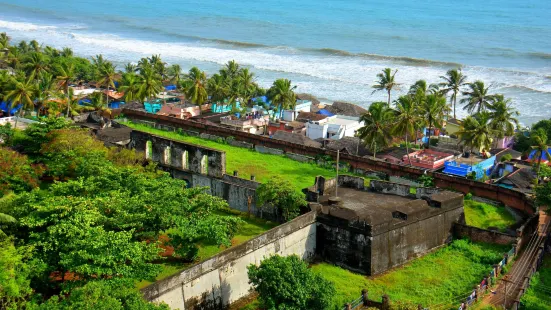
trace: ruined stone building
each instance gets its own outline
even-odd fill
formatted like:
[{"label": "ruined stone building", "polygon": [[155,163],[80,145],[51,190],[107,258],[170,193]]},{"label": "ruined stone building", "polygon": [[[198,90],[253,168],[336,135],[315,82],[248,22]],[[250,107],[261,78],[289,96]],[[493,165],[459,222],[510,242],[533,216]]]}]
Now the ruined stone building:
[{"label": "ruined stone building", "polygon": [[[435,248],[444,244],[451,236],[452,226],[454,222],[459,220],[463,213],[463,194],[431,188],[420,188],[414,189],[409,186],[372,180],[367,187],[363,178],[348,176],[339,176],[338,180],[318,177],[315,185],[306,190],[311,209],[318,210],[317,244],[316,251],[324,260],[353,271],[369,275],[379,274],[393,267],[398,266]],[[334,195],[338,184],[338,194]]]}]

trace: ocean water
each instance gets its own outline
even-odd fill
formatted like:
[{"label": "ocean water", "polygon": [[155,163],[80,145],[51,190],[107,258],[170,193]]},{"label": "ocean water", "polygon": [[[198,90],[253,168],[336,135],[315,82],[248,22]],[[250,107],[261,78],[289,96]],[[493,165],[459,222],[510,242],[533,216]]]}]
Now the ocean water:
[{"label": "ocean water", "polygon": [[[371,93],[377,72],[386,67],[399,69],[395,79],[402,85],[392,96],[397,97],[419,78],[435,83],[450,68],[461,67],[470,81],[481,79],[491,86],[492,92],[502,93],[511,99],[521,114],[519,118],[526,126],[541,119],[551,118],[551,1],[543,0],[427,0],[423,1],[403,0],[276,0],[239,0],[227,1],[205,0],[109,0],[79,0],[0,0],[0,32],[6,31],[15,40],[35,40],[60,48],[67,46],[73,48],[76,54],[87,57],[102,54],[119,64],[136,61],[141,57],[159,53],[167,63],[180,63],[185,69],[195,65],[212,74],[231,59],[254,70],[260,84],[267,87],[277,78],[290,78],[300,92],[310,93],[326,101],[342,100],[368,107],[371,102],[385,99],[385,93]],[[460,117],[467,114],[459,107]]]}]

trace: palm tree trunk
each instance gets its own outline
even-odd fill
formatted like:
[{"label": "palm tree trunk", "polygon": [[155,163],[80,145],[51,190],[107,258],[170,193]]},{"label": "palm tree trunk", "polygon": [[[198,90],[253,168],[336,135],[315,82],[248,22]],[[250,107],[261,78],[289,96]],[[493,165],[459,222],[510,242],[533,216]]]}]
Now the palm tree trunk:
[{"label": "palm tree trunk", "polygon": [[388,107],[390,107],[391,94],[391,90],[389,88],[388,90]]},{"label": "palm tree trunk", "polygon": [[407,156],[406,154],[407,158],[408,156],[409,165],[412,166],[411,156],[410,158],[409,154],[408,139],[408,133],[406,129],[405,139],[406,149]]},{"label": "palm tree trunk", "polygon": [[541,166],[541,162],[543,157],[543,151],[542,151],[539,158],[537,166],[536,185],[537,184],[539,184],[539,178]]},{"label": "palm tree trunk", "polygon": [[[15,122],[14,129],[17,129],[17,125],[19,117],[22,117],[23,106],[21,106],[20,113],[19,112],[20,116],[18,117],[16,116]],[[9,106],[8,109],[9,111]]]},{"label": "palm tree trunk", "polygon": [[376,159],[376,143],[373,143],[373,147],[374,145],[373,150],[373,159]]},{"label": "palm tree trunk", "polygon": [[456,106],[457,92],[454,91],[453,110],[454,120],[456,117]]},{"label": "palm tree trunk", "polygon": [[68,118],[69,117],[70,105],[70,96],[68,90],[68,83],[65,88],[67,99],[67,113],[66,117]]}]

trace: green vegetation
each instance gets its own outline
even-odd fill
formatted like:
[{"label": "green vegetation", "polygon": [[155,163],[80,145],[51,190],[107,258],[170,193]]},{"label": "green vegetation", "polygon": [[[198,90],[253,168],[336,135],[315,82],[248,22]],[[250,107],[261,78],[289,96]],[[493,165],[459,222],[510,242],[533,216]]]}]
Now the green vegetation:
[{"label": "green vegetation", "polygon": [[[135,290],[135,283],[167,276],[201,259],[211,256],[232,245],[241,243],[273,227],[275,223],[254,219],[230,211],[225,200],[206,194],[203,188],[187,189],[184,181],[172,178],[166,173],[156,170],[155,165],[144,160],[144,155],[131,150],[109,149],[89,135],[87,130],[72,128],[66,123],[61,124],[57,118],[45,118],[42,122],[33,124],[11,141],[30,156],[22,156],[11,149],[2,147],[2,166],[10,168],[0,175],[2,194],[0,198],[0,265],[0,281],[0,306],[7,309],[40,307],[46,309],[85,308],[140,309],[167,309],[164,305],[147,304]],[[39,186],[39,178],[57,180],[47,186]],[[32,170],[30,164],[41,167]]]},{"label": "green vegetation", "polygon": [[397,301],[410,305],[415,309],[418,303],[425,307],[449,303],[451,307],[457,304],[456,299],[468,294],[472,289],[489,271],[492,265],[500,261],[504,252],[510,249],[506,246],[502,246],[479,243],[472,243],[466,240],[455,240],[450,245],[384,274],[370,279],[366,277],[329,264],[323,263],[312,266],[312,270],[333,283],[337,291],[334,301],[335,309],[359,297],[362,289],[368,289],[370,298],[374,300],[379,300],[383,294],[388,294],[392,303]]},{"label": "green vegetation", "polygon": [[226,152],[226,168],[228,172],[238,170],[240,177],[248,178],[252,175],[256,176],[257,181],[264,183],[275,177],[279,177],[290,182],[297,191],[313,185],[316,176],[320,175],[331,178],[335,176],[334,170],[321,167],[314,164],[298,162],[280,155],[263,154],[255,151],[229,145],[223,143],[185,135],[175,132],[169,132],[149,127],[149,126],[127,122],[124,124],[132,128],[179,141],[200,145],[205,147],[209,147]]},{"label": "green vegetation", "polygon": [[514,218],[503,206],[496,206],[472,200],[465,200],[464,203],[465,220],[468,225],[484,229],[488,229],[490,227],[495,227],[502,231],[503,231],[516,222]]},{"label": "green vegetation", "polygon": [[549,309],[549,305],[551,305],[551,256],[547,254],[540,269],[532,278],[529,288],[521,299],[521,303],[524,307],[522,308],[533,310],[544,310]]},{"label": "green vegetation", "polygon": [[335,289],[333,284],[318,274],[312,272],[301,258],[295,255],[284,257],[276,255],[263,260],[259,266],[252,264],[248,266],[248,277],[255,290],[259,295],[259,300],[264,309],[317,309],[321,310],[330,309],[332,305],[332,300],[335,294]]}]

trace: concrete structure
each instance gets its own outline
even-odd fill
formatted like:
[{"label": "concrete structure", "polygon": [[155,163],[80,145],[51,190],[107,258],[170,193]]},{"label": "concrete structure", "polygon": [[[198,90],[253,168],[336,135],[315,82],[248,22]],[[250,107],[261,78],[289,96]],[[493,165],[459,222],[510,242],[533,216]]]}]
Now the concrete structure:
[{"label": "concrete structure", "polygon": [[402,159],[403,163],[409,164],[410,160],[412,165],[420,168],[433,170],[443,168],[446,161],[450,161],[454,158],[454,154],[448,153],[440,152],[430,149],[424,149],[405,155]]},{"label": "concrete structure", "polygon": [[210,109],[210,105],[206,105],[200,106],[188,104],[163,104],[158,114],[170,116],[182,119],[187,119],[196,116],[200,115],[203,111],[207,111]]},{"label": "concrete structure", "polygon": [[448,136],[449,135],[454,135],[454,137],[461,128],[462,121],[458,119],[453,118],[446,121],[445,130]]},{"label": "concrete structure", "polygon": [[359,117],[338,115],[335,115],[319,121],[311,121],[306,123],[306,136],[313,140],[322,138],[326,138],[338,140],[344,137],[354,137],[357,130],[359,130],[363,125],[363,123],[359,121]]},{"label": "concrete structure", "polygon": [[[452,225],[463,216],[463,194],[431,188],[417,188],[414,195],[410,186],[371,180],[369,187],[365,186],[363,177],[339,176],[338,181],[334,179],[328,180],[322,177],[318,177],[314,186],[305,190],[311,208],[319,210],[318,220],[317,251],[324,260],[356,272],[372,275],[381,273],[393,267],[398,266],[435,248],[444,244],[450,238]],[[338,182],[338,197],[333,196]]]},{"label": "concrete structure", "polygon": [[259,264],[264,259],[274,255],[288,256],[294,254],[305,260],[311,259],[315,255],[316,241],[316,212],[311,212],[294,219],[240,245],[230,248],[215,256],[197,264],[177,274],[157,282],[143,289],[142,292],[145,298],[150,301],[167,303],[171,309],[223,309],[231,303],[249,294],[251,289],[247,273],[247,266],[251,264]]},{"label": "concrete structure", "polygon": [[259,118],[248,118],[250,119],[242,118],[238,118],[232,115],[228,115],[220,118],[221,125],[236,130],[246,132],[253,134],[264,134],[264,128],[268,125],[269,121],[269,117],[267,115]]},{"label": "concrete structure", "polygon": [[478,162],[469,163],[470,159],[452,161],[448,161],[444,163],[445,169],[441,172],[448,174],[458,176],[465,177],[474,172],[476,175],[476,179],[480,179],[489,174],[496,161],[496,155]]},{"label": "concrete structure", "polygon": [[295,121],[297,117],[300,112],[310,112],[311,108],[312,102],[308,100],[297,100],[296,103],[295,107],[292,109],[284,109],[282,112],[282,119],[285,121]]}]

